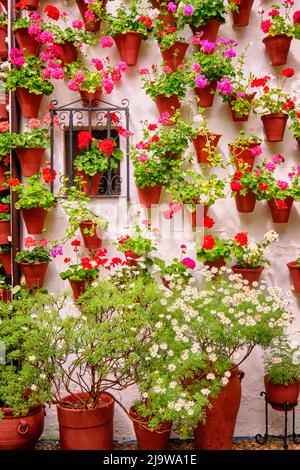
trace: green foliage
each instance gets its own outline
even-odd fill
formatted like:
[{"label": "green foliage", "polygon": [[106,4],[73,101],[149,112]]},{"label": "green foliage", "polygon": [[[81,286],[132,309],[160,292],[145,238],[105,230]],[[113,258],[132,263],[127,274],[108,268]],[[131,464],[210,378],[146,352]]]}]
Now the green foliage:
[{"label": "green foliage", "polygon": [[[281,12],[281,6],[277,4],[272,4],[271,6],[272,10],[277,10],[279,15],[271,15],[271,24],[270,28],[268,32],[268,36],[275,36],[281,34],[286,34],[291,37],[298,39],[300,39],[300,25],[292,22],[291,15],[291,11],[293,8],[293,3],[292,5],[288,2],[283,2],[284,13]],[[264,19],[262,13],[260,13],[261,23]],[[266,17],[269,21],[270,16]]]},{"label": "green foliage", "polygon": [[143,82],[143,87],[148,95],[154,100],[155,100],[157,96],[161,95],[166,97],[170,97],[175,95],[178,96],[179,100],[183,99],[186,93],[186,89],[187,81],[186,74],[183,68],[178,67],[173,71],[172,69],[164,70],[156,66],[152,67],[152,76],[149,71],[140,75]]},{"label": "green foliage", "polygon": [[285,77],[277,77],[277,81],[276,86],[270,87],[268,83],[265,85],[268,85],[262,88],[264,89],[258,88],[259,96],[253,100],[253,109],[255,114],[267,115],[268,114],[278,114],[283,112],[283,107],[289,97],[289,94],[283,91],[287,78]]},{"label": "green foliage", "polygon": [[257,200],[264,200],[268,201],[274,199],[277,201],[283,201],[290,196],[296,200],[300,200],[300,175],[297,170],[297,167],[291,167],[290,172],[291,178],[290,176],[289,181],[284,180],[286,183],[286,188],[282,189],[278,183],[281,179],[276,177],[273,170],[269,170],[266,166],[269,162],[268,163],[265,159],[261,164],[256,166],[256,170],[258,170],[259,174],[256,178],[257,186],[252,187]]},{"label": "green foliage", "polygon": [[8,221],[11,219],[10,208],[11,198],[9,194],[8,196],[6,196],[0,197],[0,220],[3,221]]},{"label": "green foliage", "polygon": [[30,93],[50,95],[53,91],[54,87],[51,82],[43,77],[43,73],[45,69],[45,65],[44,65],[42,60],[32,55],[27,55],[26,58],[26,64],[21,67],[12,67],[7,74],[6,88],[9,90],[14,91],[18,88],[23,88],[27,89]]},{"label": "green foliage", "polygon": [[20,184],[11,188],[15,192],[18,194],[18,199],[14,207],[18,210],[23,209],[29,209],[35,207],[41,207],[48,211],[53,207],[54,207],[56,203],[54,195],[49,190],[44,188],[43,182],[39,181],[40,175],[41,174],[37,174],[27,179],[27,184],[25,185],[20,183]]},{"label": "green foliage", "polygon": [[55,44],[62,45],[69,42],[73,44],[74,46],[78,48],[80,44],[84,44],[92,46],[97,44],[97,40],[94,35],[84,29],[77,29],[70,27],[62,27],[56,24],[52,23],[48,25],[47,29],[52,32],[54,36],[54,40]]},{"label": "green foliage", "polygon": [[26,131],[22,133],[11,133],[11,145],[15,148],[46,148],[50,146],[49,129],[32,129]]},{"label": "green foliage", "polygon": [[136,222],[133,227],[132,234],[131,236],[127,235],[120,238],[117,245],[117,250],[123,253],[131,252],[132,253],[139,258],[142,256],[147,259],[150,252],[157,249],[153,245],[151,239],[147,238],[143,233],[141,228]]},{"label": "green foliage", "polygon": [[0,159],[1,163],[3,161],[5,157],[9,156],[9,153],[12,148],[13,148],[12,139],[12,134],[8,131],[3,131],[5,132],[0,132]]},{"label": "green foliage", "polygon": [[[103,174],[107,172],[108,170],[109,157],[100,149],[98,148],[99,140],[94,139],[88,151],[81,155],[78,155],[74,160],[73,164],[75,168],[79,171],[84,171],[87,175],[92,176],[98,173]],[[118,168],[119,162],[123,157],[123,153],[116,144],[110,156],[110,166],[111,170]],[[109,139],[113,141],[115,139]]]},{"label": "green foliage", "polygon": [[92,280],[96,278],[98,274],[98,268],[94,267],[90,268],[92,269],[85,268],[80,264],[71,264],[66,271],[60,273],[60,278],[63,280],[67,280],[67,279],[75,281],[90,280]]},{"label": "green foliage", "polygon": [[300,380],[300,352],[299,343],[294,346],[287,336],[285,336],[279,340],[275,339],[271,344],[271,345],[264,354],[264,361],[265,373],[269,382],[279,385],[288,385]]},{"label": "green foliage", "polygon": [[137,187],[143,189],[146,187],[153,187],[161,184],[167,187],[171,184],[171,182],[179,172],[181,175],[180,167],[182,163],[180,160],[175,160],[168,158],[161,158],[155,155],[155,153],[147,155],[143,150],[142,154],[149,158],[145,161],[140,161],[141,152],[134,148],[131,150],[130,157],[132,158],[134,167],[134,173],[133,173]]},{"label": "green foliage", "polygon": [[29,249],[18,252],[16,256],[16,262],[19,263],[30,263],[28,264],[37,263],[45,263],[45,262],[49,263],[51,260],[49,249],[42,246],[36,246],[31,250]]},{"label": "green foliage", "polygon": [[[176,258],[173,259],[172,263],[167,265],[165,261],[159,258],[154,258],[154,264],[159,268],[161,278],[168,282],[171,281],[175,281],[182,280],[186,282],[191,278],[191,274],[188,271],[188,267],[182,263],[182,259]],[[170,284],[170,288],[172,287]],[[177,286],[177,281],[176,284]]]},{"label": "green foliage", "polygon": [[254,134],[252,130],[250,132],[248,136],[245,130],[240,130],[239,134],[234,140],[229,143],[229,147],[235,148],[239,148],[248,147],[249,144],[255,144],[260,145],[258,144],[262,143],[262,139]]},{"label": "green foliage", "polygon": [[152,25],[149,27],[146,26],[145,22],[140,21],[140,16],[147,16],[146,9],[144,14],[143,10],[140,0],[133,0],[127,8],[122,4],[115,10],[113,14],[106,12],[105,17],[107,24],[107,33],[111,36],[118,34],[124,34],[128,32],[133,32],[140,33],[145,40],[147,38],[152,28]]},{"label": "green foliage", "polygon": [[196,243],[196,248],[197,260],[204,262],[207,261],[212,262],[217,260],[220,258],[224,258],[225,262],[229,262],[231,259],[231,244],[230,240],[222,239],[213,236],[215,243],[212,249],[203,248],[202,243],[202,239]]},{"label": "green foliage", "polygon": [[[190,0],[180,3],[178,10],[178,16],[180,15],[181,19],[184,24],[192,24],[195,28],[199,28],[207,23],[208,20],[214,19],[220,21],[221,23],[225,23],[226,8],[226,4],[225,0]],[[192,15],[185,15],[183,12],[184,6],[189,5],[193,7],[194,11]]]},{"label": "green foliage", "polygon": [[0,26],[6,26],[8,23],[8,19],[7,14],[2,7],[2,11],[0,13]]},{"label": "green foliage", "polygon": [[292,123],[289,128],[292,132],[293,133],[293,137],[297,140],[300,140],[300,108],[298,105],[298,109],[296,106],[296,108],[289,111],[288,112],[290,118],[292,122]]}]

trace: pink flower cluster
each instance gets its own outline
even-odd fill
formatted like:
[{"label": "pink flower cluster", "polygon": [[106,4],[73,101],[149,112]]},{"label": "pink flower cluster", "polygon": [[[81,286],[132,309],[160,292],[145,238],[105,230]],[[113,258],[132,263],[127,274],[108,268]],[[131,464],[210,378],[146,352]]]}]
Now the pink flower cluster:
[{"label": "pink flower cluster", "polygon": [[43,74],[43,78],[46,79],[48,79],[52,78],[58,80],[63,79],[64,77],[64,72],[61,63],[56,62],[52,60],[47,63],[46,68]]},{"label": "pink flower cluster", "polygon": [[17,48],[12,48],[11,52],[10,53],[10,59],[13,65],[19,67],[23,66],[26,62],[25,60],[23,51]]},{"label": "pink flower cluster", "polygon": [[233,89],[230,81],[228,78],[224,78],[220,81],[219,81],[217,86],[220,91],[222,95],[229,95],[233,93]]}]

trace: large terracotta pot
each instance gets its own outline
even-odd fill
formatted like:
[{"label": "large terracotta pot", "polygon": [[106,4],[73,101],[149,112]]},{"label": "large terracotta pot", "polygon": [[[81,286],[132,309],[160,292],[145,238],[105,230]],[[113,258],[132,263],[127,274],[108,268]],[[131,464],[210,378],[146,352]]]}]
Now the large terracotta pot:
[{"label": "large terracotta pot", "polygon": [[135,433],[137,441],[138,450],[165,450],[168,443],[171,431],[172,426],[172,422],[167,423],[156,430],[152,430],[148,428],[148,423],[150,419],[139,418],[138,414],[133,406],[129,411],[129,415],[133,423]]},{"label": "large terracotta pot", "polygon": [[9,119],[9,116],[7,108],[8,102],[9,104],[9,99],[7,94],[5,94],[2,98],[1,96],[0,107],[0,120],[1,122],[10,120]]},{"label": "large terracotta pot", "polygon": [[[267,376],[265,376],[264,379],[265,388],[268,400],[273,403],[271,403],[272,408],[278,411],[284,411],[284,404],[287,403],[291,405],[295,405],[297,403],[300,389],[300,383],[299,381],[288,384],[289,385],[274,384],[268,381]],[[289,412],[293,407],[288,407]]]},{"label": "large terracotta pot", "polygon": [[210,164],[208,157],[213,155],[221,137],[220,134],[213,133],[209,133],[205,135],[198,135],[193,141],[194,146],[196,151],[198,163],[203,164]]},{"label": "large terracotta pot", "polygon": [[182,64],[188,47],[189,47],[189,44],[185,42],[177,41],[176,41],[173,46],[168,49],[164,50],[165,51],[161,50],[162,57],[165,64],[174,70],[178,67],[178,65]]},{"label": "large terracotta pot", "polygon": [[28,414],[15,417],[13,414],[13,410],[9,408],[4,408],[0,409],[4,413],[4,417],[0,421],[0,450],[34,450],[35,445],[42,433],[44,428],[44,421],[45,409],[40,405],[30,407]]},{"label": "large terracotta pot", "polygon": [[138,56],[141,44],[143,39],[143,35],[139,33],[133,32],[128,32],[124,34],[117,34],[112,38],[114,39],[120,55],[121,60],[125,61],[128,66],[134,66],[137,64]]},{"label": "large terracotta pot", "polygon": [[218,34],[219,29],[221,25],[220,21],[212,19],[207,21],[207,24],[201,27],[195,27],[191,24],[191,28],[194,35],[203,32],[203,34],[201,37],[202,40],[207,40],[213,42],[215,42]]},{"label": "large terracotta pot", "polygon": [[163,95],[157,95],[155,102],[159,113],[161,114],[167,112],[171,115],[169,116],[172,117],[180,107],[180,103],[179,99],[177,95],[173,95],[169,97],[167,97]]},{"label": "large terracotta pot", "polygon": [[217,268],[218,270],[222,267],[226,265],[226,263],[223,257],[221,257],[214,261],[206,261],[205,260],[204,265],[208,267],[209,271],[210,270],[213,268]]},{"label": "large terracotta pot", "polygon": [[22,174],[25,177],[29,177],[39,172],[40,168],[45,152],[45,148],[16,148],[16,153],[20,162]]},{"label": "large terracotta pot", "polygon": [[285,113],[280,113],[278,114],[270,114],[261,116],[261,121],[262,119],[265,134],[268,142],[279,142],[283,141],[286,124],[289,116]]},{"label": "large terracotta pot", "polygon": [[145,207],[150,209],[152,205],[158,205],[160,201],[160,198],[163,185],[152,186],[147,186],[142,189],[138,187],[137,186],[137,191],[140,203],[141,204]]},{"label": "large terracotta pot", "polygon": [[[80,183],[83,193],[84,191],[85,196],[97,196],[98,194],[99,188],[103,175],[99,173],[96,174],[92,176],[87,175],[85,172],[76,170],[76,175],[81,178],[81,183]],[[91,190],[90,187],[90,181],[91,183]]]},{"label": "large terracotta pot", "polygon": [[[247,146],[243,147],[229,147],[231,153],[233,154],[234,158],[234,163],[236,167],[237,171],[252,171],[255,157],[252,152],[252,149],[258,146],[260,146],[260,143],[249,143]],[[247,167],[244,165],[247,164]]]},{"label": "large terracotta pot", "polygon": [[16,96],[18,100],[23,118],[37,118],[39,113],[41,102],[44,95],[42,94],[38,94],[30,93],[26,88],[20,87],[16,89]]},{"label": "large terracotta pot", "polygon": [[235,197],[235,201],[238,212],[243,213],[249,213],[253,212],[256,204],[256,198],[254,194],[251,190],[248,190],[247,194],[244,196],[239,193],[237,193]]},{"label": "large terracotta pot", "polygon": [[[10,222],[9,220],[4,220],[0,221],[0,245],[6,245],[9,243],[11,235]],[[1,285],[0,287],[1,289]]]},{"label": "large terracotta pot", "polygon": [[10,276],[12,272],[12,265],[11,267],[12,262],[11,255],[11,251],[7,252],[0,253],[0,262],[2,263],[4,271],[7,276]]},{"label": "large terracotta pot", "polygon": [[34,36],[30,35],[28,31],[28,28],[20,28],[16,30],[15,29],[14,34],[20,49],[22,50],[25,55],[37,55],[40,48],[40,43],[35,40]]},{"label": "large terracotta pot", "polygon": [[[87,31],[96,32],[100,30],[101,22],[100,20],[96,21],[92,23],[88,23],[86,20],[85,15],[86,11],[88,11],[88,5],[83,1],[85,0],[76,0],[76,2],[80,11],[82,18],[85,24],[85,28]],[[107,2],[106,0],[103,0],[102,4],[104,8]]]},{"label": "large terracotta pot", "polygon": [[[232,117],[233,122],[247,122],[249,118],[250,113],[244,114],[243,115],[239,117],[232,107],[235,100],[233,100],[228,102],[230,109]],[[246,95],[245,97],[249,102],[253,101],[254,98],[256,93],[251,93],[253,94]]]},{"label": "large terracotta pot", "polygon": [[263,42],[265,45],[273,66],[280,66],[286,64],[289,51],[292,39],[292,37],[290,37],[285,34],[279,34],[274,36],[268,36],[263,39]]},{"label": "large terracotta pot", "polygon": [[8,189],[8,187],[3,185],[7,180],[6,172],[9,172],[9,167],[7,166],[2,162],[0,164],[0,191],[7,191]]},{"label": "large terracotta pot", "polygon": [[288,223],[290,212],[294,200],[292,197],[288,197],[285,199],[285,203],[287,207],[286,209],[283,209],[279,207],[278,206],[275,199],[274,199],[267,201],[271,212],[273,222],[276,223]]},{"label": "large terracotta pot", "polygon": [[74,300],[77,300],[80,295],[83,294],[86,288],[87,287],[92,283],[93,279],[94,278],[89,278],[91,279],[79,280],[73,280],[69,279],[69,282],[72,289],[73,293]]},{"label": "large terracotta pot", "polygon": [[34,11],[32,10],[37,10],[37,9],[39,5],[39,1],[41,0],[26,0],[22,3],[24,4],[24,9]]},{"label": "large terracotta pot", "polygon": [[83,100],[83,107],[87,107],[91,106],[93,107],[97,107],[98,104],[97,101],[102,99],[102,91],[101,87],[98,87],[94,93],[90,93],[84,90],[80,90],[81,99]]},{"label": "large terracotta pot", "polygon": [[[76,408],[67,408],[62,406],[62,404],[57,404],[57,413],[59,425],[60,443],[61,450],[112,450],[113,446],[113,427],[114,405],[114,399],[106,393],[102,393],[100,397],[101,402],[97,408],[82,409]],[[62,401],[74,403],[74,406],[78,406],[79,401],[78,398],[82,398],[88,395],[84,393],[79,393],[74,396],[63,397]]]},{"label": "large terracotta pot", "polygon": [[254,0],[241,0],[239,4],[238,5],[238,11],[232,11],[233,25],[235,27],[240,27],[247,26],[249,23],[250,16]]},{"label": "large terracotta pot", "polygon": [[6,42],[7,34],[7,27],[6,25],[2,25],[1,27],[0,25],[0,59],[7,59],[8,55],[8,43]]},{"label": "large terracotta pot", "polygon": [[253,282],[258,282],[262,272],[265,266],[261,266],[257,268],[251,268],[253,269],[247,268],[242,268],[237,265],[233,265],[231,269],[236,274],[240,274],[244,280],[248,280],[248,284],[250,288],[251,286],[252,288]]},{"label": "large terracotta pot", "polygon": [[[97,235],[96,231],[97,227],[97,224],[91,221],[85,221],[80,224],[80,228],[81,234],[83,238],[85,247],[89,249],[97,249],[101,247],[102,241]],[[90,233],[85,233],[85,229],[91,231],[93,228],[93,232],[92,236]]]},{"label": "large terracotta pot", "polygon": [[48,213],[44,208],[40,207],[36,207],[28,209],[23,209],[21,210],[28,234],[41,234],[44,228],[45,220],[47,216]]},{"label": "large terracotta pot", "polygon": [[203,88],[195,88],[195,93],[198,99],[198,105],[201,107],[211,107],[213,104],[214,99],[217,86],[217,83],[218,82],[214,81],[210,83],[205,87]]},{"label": "large terracotta pot", "polygon": [[293,283],[294,287],[294,292],[299,295],[300,291],[300,268],[297,263],[297,260],[287,263]]},{"label": "large terracotta pot", "polygon": [[73,43],[69,41],[65,41],[65,43],[63,44],[58,44],[61,49],[61,51],[60,58],[64,64],[69,64],[76,61],[78,56],[78,50],[74,45]]},{"label": "large terracotta pot", "polygon": [[26,283],[30,290],[35,290],[43,287],[45,277],[49,262],[42,262],[40,263],[19,263],[25,277]]},{"label": "large terracotta pot", "polygon": [[204,424],[200,423],[198,427],[194,432],[196,450],[232,450],[232,441],[241,399],[241,381],[244,374],[237,368],[232,369],[228,384],[222,388],[218,396],[210,399],[212,406],[212,408],[206,410],[206,423]]}]

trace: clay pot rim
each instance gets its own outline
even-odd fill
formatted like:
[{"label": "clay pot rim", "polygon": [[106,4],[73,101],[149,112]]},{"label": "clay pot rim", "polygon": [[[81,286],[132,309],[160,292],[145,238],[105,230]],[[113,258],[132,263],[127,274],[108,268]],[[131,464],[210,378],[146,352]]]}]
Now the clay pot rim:
[{"label": "clay pot rim", "polygon": [[21,266],[34,266],[47,265],[51,262],[49,261],[47,262],[35,262],[31,263],[27,262],[23,262],[17,263]]},{"label": "clay pot rim", "polygon": [[271,113],[262,115],[261,118],[262,120],[267,119],[281,118],[285,118],[288,119],[288,115],[289,114],[281,112],[283,113]]},{"label": "clay pot rim", "polygon": [[[188,42],[184,41],[178,41],[180,40],[176,41],[175,41],[173,45],[166,49],[161,52],[165,52],[171,49],[177,45],[187,46],[187,48],[188,48],[190,44]],[[159,48],[161,49],[161,44],[159,44]]]},{"label": "clay pot rim", "polygon": [[114,37],[123,37],[129,35],[133,35],[141,37],[143,40],[145,36],[143,34],[133,31],[129,31],[125,33],[118,33],[114,34],[113,38]]},{"label": "clay pot rim", "polygon": [[198,131],[196,134],[196,138],[198,137],[202,137],[211,136],[220,137],[220,139],[223,135],[224,134],[220,134],[215,132],[207,132],[206,134],[202,134],[201,131]]},{"label": "clay pot rim", "polygon": [[56,403],[57,408],[64,411],[64,412],[79,413],[85,412],[86,413],[91,413],[104,408],[109,408],[115,401],[113,397],[109,394],[105,392],[103,392],[99,395],[106,398],[106,402],[96,407],[92,408],[83,408],[79,409],[75,408],[70,408],[66,407],[61,404],[62,401],[67,401],[67,399],[76,397],[76,395],[88,395],[87,393],[81,394],[83,393],[80,393],[63,397],[61,401]]},{"label": "clay pot rim", "polygon": [[157,188],[161,188],[163,187],[163,183],[160,184],[151,186],[145,186],[144,188],[140,188],[136,183],[137,190],[138,189],[141,191],[146,190],[144,189]]},{"label": "clay pot rim", "polygon": [[289,36],[285,33],[279,33],[281,34],[273,35],[269,35],[263,38],[262,41],[264,43],[265,43],[275,38],[288,38],[291,42],[293,38],[292,36]]},{"label": "clay pot rim", "polygon": [[298,380],[291,382],[287,385],[281,384],[276,384],[272,382],[269,380],[268,379],[268,375],[266,375],[268,374],[264,375],[264,381],[274,386],[281,386],[288,387],[289,385],[300,384],[300,380]]},{"label": "clay pot rim", "polygon": [[45,150],[49,147],[16,147],[15,150],[16,152],[20,150]]},{"label": "clay pot rim", "polygon": [[39,413],[40,411],[44,406],[45,405],[39,404],[38,403],[34,405],[30,405],[28,408],[28,413],[25,414],[13,415],[13,408],[7,407],[0,408],[0,411],[4,413],[4,419],[16,419],[20,418],[25,417]]},{"label": "clay pot rim", "polygon": [[231,267],[232,271],[233,269],[237,269],[244,272],[255,272],[260,271],[261,273],[264,269],[266,267],[262,265],[257,268],[243,268],[236,264]]},{"label": "clay pot rim", "polygon": [[297,270],[300,270],[300,266],[297,266],[297,260],[295,260],[290,262],[289,262],[285,265],[289,268]]}]

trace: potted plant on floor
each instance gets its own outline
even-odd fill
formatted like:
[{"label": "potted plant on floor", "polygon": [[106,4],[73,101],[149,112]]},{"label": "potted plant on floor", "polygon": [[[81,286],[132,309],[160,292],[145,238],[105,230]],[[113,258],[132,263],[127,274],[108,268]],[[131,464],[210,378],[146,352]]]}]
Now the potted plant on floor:
[{"label": "potted plant on floor", "polygon": [[248,213],[253,212],[256,204],[256,198],[253,190],[259,186],[262,183],[258,182],[258,178],[255,172],[251,172],[247,169],[241,170],[236,172],[231,176],[230,186],[232,193],[232,197],[234,197],[236,205],[238,212],[243,213]]},{"label": "potted plant on floor", "polygon": [[1,3],[0,10],[0,58],[3,59],[7,59],[8,55],[8,43],[6,42],[7,34],[7,25],[8,21],[7,17],[7,13],[4,8],[2,4]]},{"label": "potted plant on floor", "polygon": [[205,119],[201,113],[200,113],[194,117],[194,122],[192,139],[194,147],[196,151],[197,159],[198,163],[202,165],[215,166],[219,166],[223,167],[223,156],[216,151],[219,141],[222,136],[214,132],[209,131],[208,127],[208,123]]},{"label": "potted plant on floor", "polygon": [[24,241],[25,250],[19,251],[16,256],[16,261],[20,266],[24,274],[27,286],[31,290],[35,290],[43,287],[45,277],[51,258],[47,240],[43,238],[37,242],[33,237],[27,236]]},{"label": "potted plant on floor", "polygon": [[1,198],[0,199],[0,245],[6,245],[11,241],[11,237],[10,220],[11,220],[10,207],[11,200],[10,196],[5,196]]},{"label": "potted plant on floor", "polygon": [[1,266],[7,276],[10,276],[12,271],[12,258],[11,254],[12,248],[10,244],[6,244],[8,245],[1,245],[0,248],[0,260]]},{"label": "potted plant on floor", "polygon": [[284,337],[273,341],[270,347],[264,352],[264,361],[265,375],[264,380],[267,397],[270,402],[273,409],[280,411],[284,411],[286,407],[289,412],[292,408],[287,405],[294,405],[297,403],[300,389],[300,373],[299,344],[293,345],[291,339],[286,336],[282,336]]},{"label": "potted plant on floor", "polygon": [[240,274],[244,280],[247,280],[250,287],[259,281],[259,279],[264,268],[264,264],[271,264],[263,257],[267,248],[278,240],[279,236],[274,230],[270,230],[264,235],[264,239],[259,242],[251,242],[248,237],[247,233],[242,232],[235,235],[232,246],[232,253],[236,259],[236,264],[231,268],[235,274]]},{"label": "potted plant on floor", "polygon": [[231,10],[233,22],[233,26],[236,27],[243,27],[248,25],[254,0],[229,0],[228,4],[229,10]]},{"label": "potted plant on floor", "polygon": [[267,35],[263,40],[270,58],[273,66],[278,66],[286,64],[291,42],[293,38],[300,39],[300,25],[291,19],[291,11],[294,4],[287,1],[282,3],[284,11],[282,14],[280,5],[273,4],[272,9],[268,14],[268,18],[264,17],[265,10],[259,11],[261,22],[261,30]]},{"label": "potted plant on floor", "polygon": [[117,246],[117,250],[124,254],[126,258],[127,265],[134,266],[140,262],[147,264],[152,264],[152,263],[148,255],[157,248],[153,244],[151,239],[147,237],[147,233],[151,230],[148,226],[143,231],[139,224],[135,222],[132,228],[132,233],[122,236],[118,239]]},{"label": "potted plant on floor", "polygon": [[202,39],[210,41],[216,41],[217,36],[220,25],[225,23],[226,8],[226,4],[224,0],[193,0],[186,2],[182,2],[179,7],[178,11],[182,16],[182,21],[190,26],[194,35],[198,34]]},{"label": "potted plant on floor", "polygon": [[262,140],[261,138],[257,136],[251,131],[247,137],[246,131],[240,129],[239,135],[232,141],[228,145],[230,153],[230,160],[235,166],[237,171],[246,171],[250,172],[252,171],[255,158],[261,154],[262,150],[261,146]]}]

